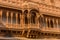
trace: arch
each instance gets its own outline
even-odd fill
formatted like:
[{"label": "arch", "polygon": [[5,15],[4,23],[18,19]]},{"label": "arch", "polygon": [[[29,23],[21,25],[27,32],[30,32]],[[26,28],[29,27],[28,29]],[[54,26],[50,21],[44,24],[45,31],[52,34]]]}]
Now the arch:
[{"label": "arch", "polygon": [[32,9],[31,11],[30,9],[31,17],[31,23],[34,23],[35,25],[35,19],[37,15],[35,14],[40,12],[36,9]]},{"label": "arch", "polygon": [[25,24],[28,24],[28,20],[27,16],[28,10],[24,10],[25,22]]},{"label": "arch", "polygon": [[32,12],[30,11],[36,12],[38,13],[40,12],[36,9],[33,9],[29,11]]},{"label": "arch", "polygon": [[25,9],[24,14],[27,14],[28,12],[28,10],[26,10]]},{"label": "arch", "polygon": [[19,10],[19,12],[22,16],[23,11],[22,13],[22,10]]}]

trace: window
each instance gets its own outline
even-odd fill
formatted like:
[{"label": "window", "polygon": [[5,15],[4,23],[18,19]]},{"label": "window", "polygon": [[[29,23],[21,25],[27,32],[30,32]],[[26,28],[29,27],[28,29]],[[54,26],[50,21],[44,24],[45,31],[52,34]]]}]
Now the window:
[{"label": "window", "polygon": [[55,18],[54,20],[54,24],[56,28],[57,27],[57,23]]},{"label": "window", "polygon": [[31,11],[30,9],[31,17],[31,23],[35,24],[36,20],[35,22],[36,14],[37,13],[38,13],[40,12],[36,9],[32,9]]},{"label": "window", "polygon": [[53,29],[53,22],[54,21],[50,20],[50,24]]},{"label": "window", "polygon": [[41,17],[40,15],[39,20],[39,22],[41,26],[46,27],[46,17]]},{"label": "window", "polygon": [[12,23],[15,24],[16,24],[16,13],[13,13],[13,17],[12,20],[13,18]]},{"label": "window", "polygon": [[2,12],[2,21],[5,22],[7,21],[7,12],[8,11],[4,10]]},{"label": "window", "polygon": [[46,27],[46,17],[44,17],[43,20],[43,26]]},{"label": "window", "polygon": [[25,19],[25,24],[28,24],[28,20],[27,16],[28,10],[26,10],[24,11]]},{"label": "window", "polygon": [[11,23],[11,12],[9,12],[8,15],[9,15],[8,18],[8,22]]},{"label": "window", "polygon": [[20,14],[18,12],[18,24],[20,24]]}]

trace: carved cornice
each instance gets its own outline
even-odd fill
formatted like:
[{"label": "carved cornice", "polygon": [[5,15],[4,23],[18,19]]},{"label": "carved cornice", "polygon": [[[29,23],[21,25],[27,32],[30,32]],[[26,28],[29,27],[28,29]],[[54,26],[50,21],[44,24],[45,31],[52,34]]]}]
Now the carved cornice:
[{"label": "carved cornice", "polygon": [[[31,1],[26,1],[28,0],[24,1],[21,1],[12,3],[10,2],[6,2],[8,1],[4,2],[0,1],[0,5],[1,7],[5,7],[15,9],[19,10],[24,8],[28,8],[26,9],[31,8],[36,8],[34,7],[38,8],[41,12],[45,12],[42,14],[45,14],[55,16],[59,16],[60,18],[60,8],[58,7],[53,6],[40,3]],[[22,3],[19,3],[20,2]]]}]

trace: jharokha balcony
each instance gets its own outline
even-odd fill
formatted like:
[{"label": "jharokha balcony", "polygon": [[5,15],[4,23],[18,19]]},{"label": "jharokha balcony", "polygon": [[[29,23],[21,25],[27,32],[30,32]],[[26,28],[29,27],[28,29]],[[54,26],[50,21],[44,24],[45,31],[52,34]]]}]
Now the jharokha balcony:
[{"label": "jharokha balcony", "polygon": [[[52,16],[44,14],[40,15],[42,14],[37,10],[35,9],[31,9],[30,11],[26,9],[22,10],[24,11],[20,10],[16,10],[12,11],[14,10],[11,11],[11,9],[9,10],[5,9],[1,9],[0,12],[0,19],[2,23],[5,27],[11,29],[9,28],[22,29],[31,29],[29,28],[34,29],[38,29],[42,31],[56,32],[59,32],[60,34],[60,20],[59,22],[60,18],[58,17]],[[54,29],[54,30],[53,31],[53,29]]]},{"label": "jharokha balcony", "polygon": [[[11,11],[3,10],[2,10],[0,15],[2,23],[4,24],[6,28],[11,28],[22,29],[27,28],[25,29],[30,28],[39,28],[39,22],[36,20],[38,20],[36,16],[38,16],[34,13],[31,15],[29,12],[28,14],[28,10],[24,10],[24,14],[21,9],[20,12]],[[37,12],[39,11],[32,9]],[[31,13],[34,11],[30,10],[33,11]],[[33,15],[33,16],[32,17],[32,15]]]}]

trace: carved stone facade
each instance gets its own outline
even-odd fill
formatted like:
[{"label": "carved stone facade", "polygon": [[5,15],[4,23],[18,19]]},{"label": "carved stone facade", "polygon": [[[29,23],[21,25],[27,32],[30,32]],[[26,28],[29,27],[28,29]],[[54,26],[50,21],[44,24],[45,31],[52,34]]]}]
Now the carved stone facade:
[{"label": "carved stone facade", "polygon": [[0,32],[0,36],[9,37],[20,37],[33,38],[53,38],[51,37],[56,38],[60,38],[60,0],[36,0],[38,1],[34,0],[0,0],[0,26],[1,24]]}]

